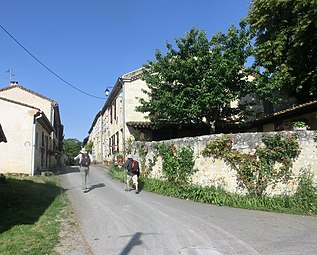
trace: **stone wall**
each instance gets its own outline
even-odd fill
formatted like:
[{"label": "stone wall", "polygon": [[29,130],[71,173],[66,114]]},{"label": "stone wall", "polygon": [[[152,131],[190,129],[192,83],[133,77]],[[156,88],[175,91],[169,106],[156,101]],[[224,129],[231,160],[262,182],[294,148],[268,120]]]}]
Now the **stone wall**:
[{"label": "stone wall", "polygon": [[[176,139],[165,141],[160,141],[168,144],[173,143],[176,147],[191,146],[194,150],[195,168],[199,170],[192,175],[192,182],[204,186],[220,186],[229,192],[242,193],[247,192],[239,188],[237,184],[237,175],[236,170],[232,169],[228,164],[222,160],[203,156],[202,152],[209,141],[216,139],[222,136],[221,134]],[[287,183],[280,183],[277,185],[270,185],[265,192],[269,195],[280,194],[291,194],[296,190],[297,184],[297,178],[302,168],[307,169],[314,173],[314,179],[317,183],[317,142],[315,142],[317,131],[297,131],[299,144],[302,152],[294,162],[292,171],[293,173],[292,179]],[[153,158],[157,155],[155,148],[155,144],[160,142],[134,142],[132,146],[132,153],[135,158],[138,159],[143,167],[140,171],[147,172],[149,177],[154,178],[162,178],[162,157]],[[255,151],[256,146],[262,146],[262,134],[274,134],[277,132],[263,133],[256,132],[254,133],[246,133],[232,134],[234,140],[232,149],[238,150],[243,153],[247,153]],[[283,131],[282,133],[286,135],[294,133],[294,131]]]}]

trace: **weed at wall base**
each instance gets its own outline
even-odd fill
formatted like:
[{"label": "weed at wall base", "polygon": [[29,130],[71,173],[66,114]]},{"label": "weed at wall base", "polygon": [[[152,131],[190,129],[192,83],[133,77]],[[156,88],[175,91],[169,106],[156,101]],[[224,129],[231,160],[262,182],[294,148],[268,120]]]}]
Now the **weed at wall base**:
[{"label": "weed at wall base", "polygon": [[[297,214],[317,215],[317,187],[312,180],[312,175],[303,171],[297,192],[293,195],[289,196],[283,195],[271,197],[252,195],[241,195],[227,192],[221,188],[211,187],[204,187],[192,184],[182,185],[176,183],[156,179],[152,179],[142,176],[139,179],[141,190],[145,190],[168,196],[173,197],[221,206],[227,206],[247,209]],[[125,175],[123,168],[111,167],[109,172],[112,177],[119,180],[124,181]]]}]

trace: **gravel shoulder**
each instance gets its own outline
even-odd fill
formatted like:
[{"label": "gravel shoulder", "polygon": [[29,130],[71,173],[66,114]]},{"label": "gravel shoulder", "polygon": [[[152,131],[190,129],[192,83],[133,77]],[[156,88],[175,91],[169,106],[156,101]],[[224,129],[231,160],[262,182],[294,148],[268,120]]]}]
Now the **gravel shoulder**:
[{"label": "gravel shoulder", "polygon": [[69,218],[65,219],[61,222],[61,229],[59,234],[60,238],[60,243],[55,247],[54,252],[61,255],[82,255],[86,254],[89,255],[91,254],[85,245],[86,242],[83,236],[77,219],[73,208],[70,202],[66,209],[69,216]]}]

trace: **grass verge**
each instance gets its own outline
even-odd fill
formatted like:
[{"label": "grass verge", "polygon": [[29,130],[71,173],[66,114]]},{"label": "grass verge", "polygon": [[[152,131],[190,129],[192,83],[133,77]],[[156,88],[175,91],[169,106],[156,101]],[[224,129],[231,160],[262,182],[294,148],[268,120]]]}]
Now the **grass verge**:
[{"label": "grass verge", "polygon": [[25,177],[8,175],[5,182],[0,184],[0,253],[5,255],[20,254],[36,255],[43,254],[55,254],[54,247],[59,243],[59,233],[62,221],[67,218],[69,212],[66,208],[69,202],[67,197],[60,185],[59,180],[57,176],[45,176]]},{"label": "grass verge", "polygon": [[[227,192],[220,188],[210,187],[206,187],[190,184],[182,186],[166,181],[155,179],[151,179],[140,175],[139,182],[139,188],[145,190],[168,196],[177,197],[183,199],[192,200],[198,202],[213,204],[221,206],[226,206],[249,209],[296,214],[313,215],[317,215],[317,186],[312,181],[312,176],[304,171],[300,178],[300,183],[297,192],[293,195],[283,195],[271,197],[263,196],[240,195]],[[122,168],[114,166],[109,167],[109,172],[112,178],[122,181],[125,181],[125,174]]]}]

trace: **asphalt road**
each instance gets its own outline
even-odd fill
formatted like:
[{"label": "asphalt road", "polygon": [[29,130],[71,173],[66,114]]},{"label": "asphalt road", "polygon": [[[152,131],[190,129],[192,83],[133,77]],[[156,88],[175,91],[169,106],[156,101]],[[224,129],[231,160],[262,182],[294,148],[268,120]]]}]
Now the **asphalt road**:
[{"label": "asphalt road", "polygon": [[162,255],[170,255],[179,254],[183,255],[240,254],[306,254],[317,254],[317,217],[273,213],[231,208],[197,203],[159,195],[143,191],[136,195],[133,191],[128,192],[124,191],[124,184],[112,179],[103,167],[92,165],[90,171],[89,182],[92,189],[87,193],[81,192],[81,178],[78,168],[68,168],[65,173],[61,175],[62,182],[73,204],[85,242],[85,250],[78,248],[77,254],[112,255]]}]

